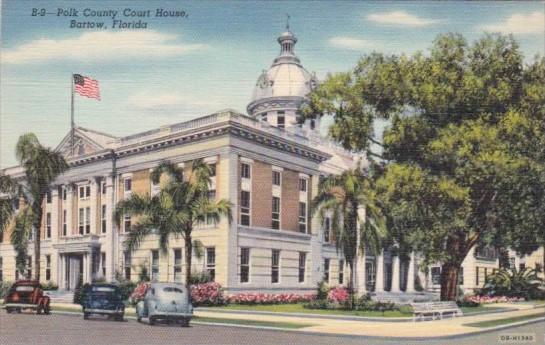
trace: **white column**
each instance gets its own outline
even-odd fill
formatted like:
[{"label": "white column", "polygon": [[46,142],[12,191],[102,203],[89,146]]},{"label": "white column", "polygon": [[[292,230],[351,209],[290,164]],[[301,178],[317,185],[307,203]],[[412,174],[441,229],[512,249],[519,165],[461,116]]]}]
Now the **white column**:
[{"label": "white column", "polygon": [[[229,178],[228,179],[228,191],[229,200],[232,204],[232,212],[233,220],[229,226],[227,238],[228,243],[227,248],[227,256],[228,260],[227,265],[227,275],[226,280],[228,287],[239,286],[238,275],[238,240],[239,208],[239,166],[238,155],[233,152],[229,152],[220,156],[221,162],[220,167],[226,163]],[[224,168],[220,168],[225,172]]]},{"label": "white column", "polygon": [[106,275],[104,278],[108,281],[114,281],[115,277],[115,251],[116,246],[115,241],[114,212],[115,206],[114,193],[115,183],[114,185],[115,178],[109,175],[106,179],[106,193],[105,197],[106,207],[106,236],[108,239],[101,250],[106,253]]},{"label": "white column", "polygon": [[376,269],[375,288],[375,292],[384,292],[384,257],[382,249],[380,253],[376,258]]},{"label": "white column", "polygon": [[72,236],[73,232],[73,207],[74,197],[73,199],[74,188],[72,184],[68,184],[66,185],[67,193],[67,198],[65,206],[66,207],[67,215],[66,221],[67,225],[67,236]]},{"label": "white column", "polygon": [[400,292],[400,278],[401,280],[400,271],[400,263],[399,256],[397,255],[392,257],[392,279],[391,290],[389,291],[396,293],[396,292]]},{"label": "white column", "polygon": [[64,282],[63,275],[64,271],[63,268],[64,258],[62,254],[58,254],[56,263],[57,265],[57,283],[59,287],[60,290],[64,289]]},{"label": "white column", "polygon": [[87,278],[89,269],[88,268],[88,254],[86,253],[84,253],[82,257],[83,263],[83,269],[82,276],[83,274],[82,280],[84,284],[89,282]]},{"label": "white column", "polygon": [[59,190],[58,186],[54,186],[56,187],[52,189],[51,194],[52,198],[51,217],[51,238],[54,244],[56,242],[59,236],[60,229],[59,224]]},{"label": "white column", "polygon": [[408,266],[407,280],[406,291],[407,292],[411,293],[415,291],[414,283],[415,279],[415,268],[414,270],[415,262],[415,257],[414,252],[411,252],[409,261]]},{"label": "white column", "polygon": [[91,234],[99,234],[100,232],[100,228],[97,223],[97,195],[99,188],[98,189],[99,184],[97,182],[96,178],[92,178],[91,181],[90,185],[91,191],[90,200],[91,206],[90,204],[91,217],[90,215],[91,223],[90,225],[91,229]]}]

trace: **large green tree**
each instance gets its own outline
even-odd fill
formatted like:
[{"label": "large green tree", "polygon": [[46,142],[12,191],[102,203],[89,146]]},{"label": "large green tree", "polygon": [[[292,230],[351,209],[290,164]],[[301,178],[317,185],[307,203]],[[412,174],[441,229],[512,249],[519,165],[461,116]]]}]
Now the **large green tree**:
[{"label": "large green tree", "polygon": [[319,184],[317,196],[313,200],[312,207],[313,213],[318,213],[320,219],[323,223],[325,219],[330,214],[333,241],[338,251],[342,252],[350,271],[348,289],[351,297],[350,302],[353,307],[354,285],[354,267],[359,244],[362,254],[366,248],[365,244],[376,253],[380,251],[382,242],[386,237],[386,232],[384,220],[381,210],[376,203],[376,196],[371,185],[372,181],[364,175],[362,169],[358,168],[346,171],[339,175],[331,175],[321,180]]},{"label": "large green tree", "polygon": [[[519,251],[530,252],[543,242],[544,216],[543,133],[543,59],[537,59],[526,65],[513,36],[488,34],[470,45],[460,34],[439,35],[427,54],[417,53],[412,56],[387,56],[377,53],[363,57],[353,71],[329,77],[311,96],[310,101],[302,110],[303,118],[333,114],[335,118],[330,134],[348,149],[368,151],[369,157],[379,157],[384,167],[376,185],[388,217],[388,225],[399,241],[421,252],[427,262],[442,262],[441,299],[455,299],[458,270],[462,261],[473,247],[487,245],[498,247],[514,246]],[[380,141],[373,131],[377,119],[387,120],[389,124]]]},{"label": "large green tree", "polygon": [[16,259],[18,271],[23,272],[26,265],[27,249],[30,234],[33,233],[34,249],[34,279],[40,280],[41,243],[43,208],[44,199],[49,191],[50,185],[58,176],[68,169],[68,165],[61,154],[41,145],[36,136],[30,132],[20,137],[16,145],[16,156],[24,170],[24,178],[15,180],[7,176],[0,176],[0,189],[7,197],[0,200],[0,231],[4,232],[13,219],[14,214],[13,203],[15,199],[24,200],[26,204],[16,216],[11,236],[11,241],[17,254]]},{"label": "large green tree", "polygon": [[120,201],[116,209],[116,219],[118,223],[124,215],[139,216],[138,221],[132,226],[124,244],[127,250],[132,251],[136,250],[147,236],[154,234],[158,235],[159,247],[165,253],[169,250],[169,239],[182,237],[184,241],[185,253],[185,271],[186,284],[190,285],[192,256],[195,244],[192,237],[194,227],[209,222],[217,224],[224,215],[231,222],[231,206],[228,200],[213,200],[209,194],[209,187],[211,180],[211,167],[200,159],[192,162],[191,175],[184,177],[183,169],[169,162],[164,162],[152,171],[151,176],[152,181],[157,184],[161,181],[161,176],[165,176],[166,180],[159,193],[155,196],[132,194],[130,198]]}]

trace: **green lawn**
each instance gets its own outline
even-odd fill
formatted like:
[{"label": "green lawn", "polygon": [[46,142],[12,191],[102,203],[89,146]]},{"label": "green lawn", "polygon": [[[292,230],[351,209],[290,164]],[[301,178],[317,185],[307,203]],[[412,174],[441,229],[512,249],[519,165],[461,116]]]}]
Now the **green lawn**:
[{"label": "green lawn", "polygon": [[481,305],[477,307],[462,307],[460,308],[462,311],[464,315],[470,315],[476,313],[485,312],[489,312],[506,309],[506,308],[491,306],[487,306]]},{"label": "green lawn", "polygon": [[480,328],[485,328],[497,326],[507,324],[528,320],[539,318],[545,316],[542,314],[532,314],[534,315],[529,315],[514,317],[495,320],[486,321],[464,324],[464,326],[466,326]]},{"label": "green lawn", "polygon": [[356,316],[379,317],[411,317],[413,313],[407,310],[399,311],[387,311],[383,313],[378,311],[360,311],[338,310],[312,309],[303,308],[303,304],[297,303],[299,304],[286,304],[264,305],[232,305],[212,308],[210,309],[233,310],[264,311],[270,312],[293,313],[319,314],[324,315],[343,315]]}]

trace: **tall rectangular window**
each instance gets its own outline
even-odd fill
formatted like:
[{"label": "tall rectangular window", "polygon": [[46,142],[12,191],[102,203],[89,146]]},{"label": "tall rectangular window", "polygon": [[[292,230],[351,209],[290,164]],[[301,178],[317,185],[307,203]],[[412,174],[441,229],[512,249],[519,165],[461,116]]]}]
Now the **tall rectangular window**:
[{"label": "tall rectangular window", "polygon": [[431,270],[432,285],[436,285],[440,284],[441,267],[432,267]]},{"label": "tall rectangular window", "polygon": [[67,210],[63,210],[63,214],[62,219],[63,220],[62,229],[63,236],[67,236]]},{"label": "tall rectangular window", "polygon": [[272,229],[279,229],[280,227],[280,198],[278,197],[272,197],[272,223],[271,225]]},{"label": "tall rectangular window", "polygon": [[178,249],[174,249],[174,281],[177,282],[181,282],[182,280],[182,249],[176,248]]},{"label": "tall rectangular window", "polygon": [[124,220],[123,224],[124,228],[124,232],[129,232],[131,229],[131,216],[126,214],[124,216]]},{"label": "tall rectangular window", "polygon": [[129,177],[125,178],[124,179],[124,192],[127,193],[128,193],[132,191],[132,179]]},{"label": "tall rectangular window", "polygon": [[299,202],[299,231],[303,233],[307,233],[307,207],[306,203],[303,202]]},{"label": "tall rectangular window", "polygon": [[106,181],[101,181],[100,188],[101,188],[101,192],[104,196],[105,195],[107,190],[106,185]]},{"label": "tall rectangular window", "polygon": [[87,200],[90,196],[90,186],[86,185],[84,186],[79,186],[79,196],[80,200]]},{"label": "tall rectangular window", "polygon": [[86,222],[85,227],[85,233],[88,234],[90,233],[91,224],[91,216],[90,207],[86,207],[85,212],[86,210],[86,214],[85,218]]},{"label": "tall rectangular window", "polygon": [[463,285],[464,283],[464,271],[463,267],[460,267],[458,274],[458,283],[459,285]]},{"label": "tall rectangular window", "polygon": [[50,190],[49,189],[46,193],[46,203],[50,204],[52,201],[52,194]]},{"label": "tall rectangular window", "polygon": [[0,257],[0,282],[3,281],[3,259],[4,258]]},{"label": "tall rectangular window", "polygon": [[152,197],[158,195],[160,192],[160,187],[161,189],[160,182],[159,180],[156,184],[152,179],[150,182],[150,194]]},{"label": "tall rectangular window", "polygon": [[159,251],[157,250],[152,250],[151,253],[151,279],[153,282],[157,282],[159,278]]},{"label": "tall rectangular window", "polygon": [[64,186],[62,188],[62,200],[65,201],[67,200],[67,188],[68,187]]},{"label": "tall rectangular window", "polygon": [[45,255],[46,262],[45,273],[45,280],[47,281],[51,280],[51,255]]},{"label": "tall rectangular window", "polygon": [[476,275],[475,285],[478,287],[480,286],[480,282],[479,271],[480,268],[479,267],[475,267]]},{"label": "tall rectangular window", "polygon": [[215,276],[216,258],[215,247],[210,247],[206,248],[206,268],[207,272],[210,277],[211,281],[215,281]]},{"label": "tall rectangular window", "polygon": [[245,163],[241,163],[241,178],[251,179],[251,174],[250,165]]},{"label": "tall rectangular window", "polygon": [[280,128],[285,128],[285,112],[283,111],[278,111],[277,114],[277,127]]},{"label": "tall rectangular window", "polygon": [[339,260],[339,273],[338,280],[339,284],[343,284],[344,282],[344,260]]},{"label": "tall rectangular window", "polygon": [[48,212],[46,214],[46,238],[51,238],[51,214],[52,213]]},{"label": "tall rectangular window", "polygon": [[324,241],[325,243],[329,243],[330,242],[331,226],[331,218],[327,217],[325,218],[324,219],[324,224],[323,222],[324,228]]},{"label": "tall rectangular window", "polygon": [[211,177],[215,177],[216,175],[216,163],[212,163],[214,164],[209,164],[210,176]]},{"label": "tall rectangular window", "polygon": [[249,282],[250,260],[250,248],[241,248],[240,269],[240,281],[241,283],[245,283]]},{"label": "tall rectangular window", "polygon": [[131,271],[132,261],[131,252],[129,251],[125,251],[124,254],[124,276],[126,280],[130,280],[131,278]]},{"label": "tall rectangular window", "polygon": [[306,261],[306,253],[304,252],[299,252],[298,274],[298,279],[299,283],[303,283],[305,281]]},{"label": "tall rectangular window", "polygon": [[250,192],[246,191],[241,191],[240,208],[240,221],[241,225],[248,226],[250,225]]},{"label": "tall rectangular window", "polygon": [[299,181],[299,190],[303,192],[306,192],[307,190],[307,179],[303,178],[300,178]]},{"label": "tall rectangular window", "polygon": [[105,252],[101,252],[101,265],[102,277],[106,278],[106,254]]},{"label": "tall rectangular window", "polygon": [[83,208],[79,208],[78,227],[79,225],[79,234],[82,235],[84,234],[85,222],[85,209]]},{"label": "tall rectangular window", "polygon": [[280,251],[278,250],[272,250],[271,265],[271,283],[278,283],[279,281],[280,261]]},{"label": "tall rectangular window", "polygon": [[107,211],[107,207],[106,205],[102,205],[101,210],[101,231],[102,233],[106,233],[107,227],[107,217],[106,215]]},{"label": "tall rectangular window", "polygon": [[327,283],[329,283],[330,269],[330,259],[326,258],[325,260],[324,258],[324,271],[323,280]]},{"label": "tall rectangular window", "polygon": [[281,173],[278,171],[273,170],[272,173],[272,184],[278,186],[282,185],[281,184]]},{"label": "tall rectangular window", "polygon": [[32,277],[32,256],[28,256],[27,259],[27,275],[28,279],[31,279]]}]

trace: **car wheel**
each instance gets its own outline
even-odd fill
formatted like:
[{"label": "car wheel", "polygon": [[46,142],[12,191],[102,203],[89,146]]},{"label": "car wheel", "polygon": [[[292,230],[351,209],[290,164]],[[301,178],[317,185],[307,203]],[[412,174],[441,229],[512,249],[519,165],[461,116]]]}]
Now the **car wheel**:
[{"label": "car wheel", "polygon": [[141,323],[142,322],[142,318],[138,312],[137,311],[136,319],[137,317],[137,322]]},{"label": "car wheel", "polygon": [[123,321],[124,319],[124,315],[122,314],[120,315],[116,315],[115,318],[116,321]]},{"label": "car wheel", "polygon": [[47,316],[48,315],[51,313],[51,309],[49,305],[44,308],[44,312]]},{"label": "car wheel", "polygon": [[153,324],[154,326],[156,321],[154,317],[150,316],[149,319],[149,325],[153,326]]},{"label": "car wheel", "polygon": [[85,320],[89,319],[89,313],[85,312],[83,314],[84,321]]},{"label": "car wheel", "polygon": [[9,314],[11,314],[13,311],[13,309],[11,308],[6,308],[6,312]]},{"label": "car wheel", "polygon": [[181,327],[189,327],[189,325],[190,319],[186,318],[185,318],[181,320]]},{"label": "car wheel", "polygon": [[42,314],[43,308],[43,306],[39,305],[38,305],[37,309],[37,313],[38,315]]}]

